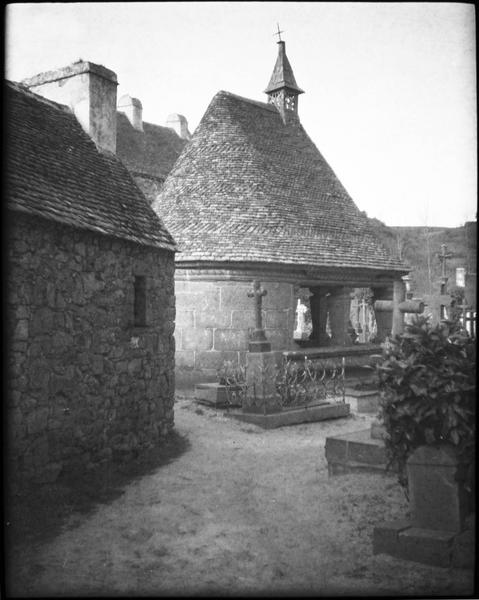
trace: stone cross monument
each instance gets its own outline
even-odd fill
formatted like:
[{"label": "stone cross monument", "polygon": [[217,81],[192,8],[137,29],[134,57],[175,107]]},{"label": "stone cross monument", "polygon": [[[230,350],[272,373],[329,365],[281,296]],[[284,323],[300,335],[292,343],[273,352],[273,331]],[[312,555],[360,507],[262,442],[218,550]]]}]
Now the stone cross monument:
[{"label": "stone cross monument", "polygon": [[448,253],[446,244],[441,244],[441,253],[437,255],[442,265],[441,273],[440,292],[441,293],[425,296],[425,300],[431,315],[431,324],[436,325],[445,319],[450,317],[449,313],[453,298],[447,293],[447,286],[448,278],[446,275],[446,261],[453,256],[452,253]]},{"label": "stone cross monument", "polygon": [[262,323],[262,298],[267,294],[267,290],[264,290],[258,280],[253,280],[253,289],[247,293],[248,297],[254,298],[255,302],[255,328],[250,336],[249,347],[249,352],[267,352],[271,351],[271,344],[267,341],[264,329]]}]

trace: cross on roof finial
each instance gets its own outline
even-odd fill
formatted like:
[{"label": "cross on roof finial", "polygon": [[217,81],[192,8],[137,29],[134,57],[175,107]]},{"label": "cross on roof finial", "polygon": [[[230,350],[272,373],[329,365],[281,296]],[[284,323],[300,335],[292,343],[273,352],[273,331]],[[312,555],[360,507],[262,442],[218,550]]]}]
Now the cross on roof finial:
[{"label": "cross on roof finial", "polygon": [[278,37],[278,41],[282,41],[281,38],[281,33],[284,33],[284,31],[281,31],[279,25],[279,23],[277,23],[277,32],[274,34],[272,35],[277,35]]}]

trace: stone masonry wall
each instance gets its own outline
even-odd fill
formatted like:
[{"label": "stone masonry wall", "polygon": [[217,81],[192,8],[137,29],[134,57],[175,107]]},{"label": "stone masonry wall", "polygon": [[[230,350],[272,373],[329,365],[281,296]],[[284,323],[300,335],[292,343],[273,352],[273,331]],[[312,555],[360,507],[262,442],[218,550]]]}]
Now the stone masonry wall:
[{"label": "stone masonry wall", "polygon": [[[226,361],[231,361],[235,364],[245,364],[249,335],[255,324],[254,300],[246,295],[251,288],[251,282],[225,281],[187,281],[177,278],[175,282],[176,306],[176,380],[178,388],[186,388],[203,381],[216,381],[217,369]],[[293,337],[295,314],[295,302],[293,285],[288,283],[262,282],[262,286],[268,293],[263,299],[263,325],[273,350],[287,350],[295,347]]]},{"label": "stone masonry wall", "polygon": [[[63,469],[90,468],[102,462],[130,457],[139,450],[153,446],[173,428],[174,378],[174,258],[172,252],[158,251],[131,243],[16,214],[8,233],[8,288],[7,307],[8,329],[8,401],[7,406],[9,475],[25,480],[53,481]],[[136,275],[146,276],[146,295],[147,327],[133,327],[134,279]]]}]

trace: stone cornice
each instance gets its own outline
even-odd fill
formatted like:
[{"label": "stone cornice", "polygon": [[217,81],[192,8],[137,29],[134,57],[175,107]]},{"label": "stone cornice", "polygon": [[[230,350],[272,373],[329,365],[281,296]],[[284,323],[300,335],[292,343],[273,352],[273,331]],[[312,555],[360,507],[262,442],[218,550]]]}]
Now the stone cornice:
[{"label": "stone cornice", "polygon": [[228,263],[212,263],[176,262],[176,271],[175,278],[180,281],[250,281],[254,278],[264,281],[286,282],[298,285],[308,286],[323,285],[358,287],[381,287],[390,285],[394,280],[400,280],[401,275],[397,272],[366,269],[331,268],[301,267],[268,264]]}]

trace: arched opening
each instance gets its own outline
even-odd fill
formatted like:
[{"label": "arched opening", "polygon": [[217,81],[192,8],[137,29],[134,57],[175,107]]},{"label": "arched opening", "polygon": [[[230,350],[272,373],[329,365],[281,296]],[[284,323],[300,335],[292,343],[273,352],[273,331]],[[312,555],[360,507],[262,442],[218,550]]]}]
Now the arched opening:
[{"label": "arched opening", "polygon": [[374,301],[373,292],[371,288],[355,288],[351,296],[351,301],[350,318],[351,326],[354,331],[353,337],[355,337],[354,343],[359,344],[373,343],[377,336],[377,326],[373,303]]},{"label": "arched opening", "polygon": [[300,287],[297,293],[296,299],[295,316],[295,325],[293,337],[296,342],[309,340],[311,335],[312,329],[311,308],[310,301],[311,293],[309,288],[305,287]]}]

